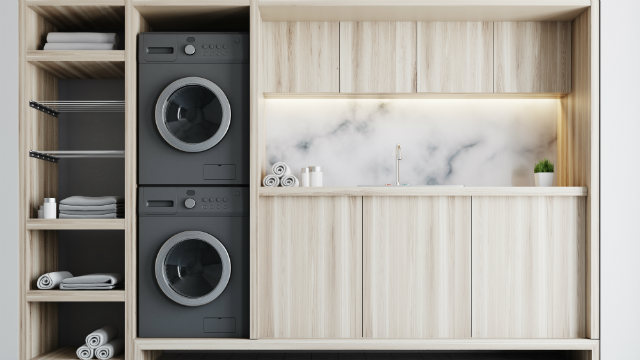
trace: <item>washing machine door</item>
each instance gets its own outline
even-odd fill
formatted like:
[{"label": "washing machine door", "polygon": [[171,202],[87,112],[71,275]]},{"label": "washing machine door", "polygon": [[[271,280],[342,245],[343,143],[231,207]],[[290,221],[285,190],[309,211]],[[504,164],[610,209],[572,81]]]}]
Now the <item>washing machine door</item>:
[{"label": "washing machine door", "polygon": [[160,134],[167,143],[177,149],[186,152],[200,152],[210,149],[220,142],[226,134],[230,125],[231,117],[231,107],[227,97],[220,87],[211,81],[200,77],[186,77],[175,81],[168,85],[161,93],[156,103],[155,112],[155,123]]},{"label": "washing machine door", "polygon": [[179,304],[187,306],[200,306],[210,303],[222,294],[228,284],[231,272],[231,263],[229,255],[226,249],[218,239],[207,233],[199,231],[186,231],[177,234],[168,239],[162,246],[157,255],[155,263],[155,274],[158,285],[164,294],[170,299]]}]

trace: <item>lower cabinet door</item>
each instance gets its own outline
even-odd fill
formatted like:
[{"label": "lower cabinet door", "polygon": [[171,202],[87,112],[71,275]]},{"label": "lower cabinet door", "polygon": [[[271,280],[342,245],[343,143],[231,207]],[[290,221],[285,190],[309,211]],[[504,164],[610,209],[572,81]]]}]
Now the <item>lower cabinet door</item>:
[{"label": "lower cabinet door", "polygon": [[484,338],[581,338],[585,336],[585,197],[474,197],[472,211],[472,262],[473,336]]},{"label": "lower cabinet door", "polygon": [[364,197],[363,203],[363,333],[366,338],[403,338],[407,339],[446,338],[469,338],[471,334],[471,248],[471,201],[469,197]]},{"label": "lower cabinet door", "polygon": [[320,197],[264,197],[260,199],[257,247],[258,322],[257,337],[263,338],[362,338],[362,198],[345,196]]}]

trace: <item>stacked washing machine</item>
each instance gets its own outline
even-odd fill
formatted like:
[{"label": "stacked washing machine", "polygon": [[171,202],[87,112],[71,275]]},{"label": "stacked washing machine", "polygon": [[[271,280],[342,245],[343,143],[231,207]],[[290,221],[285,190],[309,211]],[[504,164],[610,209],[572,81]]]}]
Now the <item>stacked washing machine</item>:
[{"label": "stacked washing machine", "polygon": [[248,197],[249,153],[249,42],[247,33],[142,33],[138,40],[138,337],[248,337],[249,319],[249,203]]}]

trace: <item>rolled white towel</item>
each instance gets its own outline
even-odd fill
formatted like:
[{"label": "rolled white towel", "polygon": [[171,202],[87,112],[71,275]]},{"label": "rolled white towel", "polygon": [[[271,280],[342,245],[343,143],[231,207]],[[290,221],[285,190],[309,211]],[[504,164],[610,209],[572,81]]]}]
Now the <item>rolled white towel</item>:
[{"label": "rolled white towel", "polygon": [[284,187],[297,187],[299,186],[299,182],[297,178],[293,175],[287,175],[281,178],[281,185]]},{"label": "rolled white towel", "polygon": [[94,349],[90,348],[85,344],[77,348],[76,353],[77,357],[82,360],[85,360],[92,359],[94,355]]},{"label": "rolled white towel", "polygon": [[118,332],[117,329],[111,326],[105,326],[101,328],[94,331],[88,335],[85,340],[87,346],[93,349],[96,349],[105,344],[109,342],[116,337]]},{"label": "rolled white towel", "polygon": [[110,342],[99,347],[95,351],[95,355],[97,359],[104,360],[110,359],[115,356],[120,354],[123,350],[124,344],[123,339],[118,339],[110,341]]},{"label": "rolled white towel", "polygon": [[59,286],[63,280],[74,276],[68,271],[58,271],[56,272],[52,272],[44,274],[39,277],[37,281],[37,288],[43,290],[48,290],[53,289]]},{"label": "rolled white towel", "polygon": [[282,162],[276,162],[272,167],[272,173],[277,176],[282,178],[284,176],[288,175],[292,172],[291,171],[289,167],[286,163]]},{"label": "rolled white towel", "polygon": [[280,182],[280,178],[276,175],[271,174],[266,176],[265,176],[263,180],[263,186],[268,187],[275,187],[279,186]]}]

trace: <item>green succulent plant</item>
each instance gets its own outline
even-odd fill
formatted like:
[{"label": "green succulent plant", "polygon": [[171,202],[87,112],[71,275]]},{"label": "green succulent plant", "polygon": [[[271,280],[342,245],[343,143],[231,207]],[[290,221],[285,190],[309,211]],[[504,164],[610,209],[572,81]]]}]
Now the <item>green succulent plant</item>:
[{"label": "green succulent plant", "polygon": [[554,172],[554,166],[552,162],[545,158],[537,163],[534,168],[534,173],[549,172]]}]

